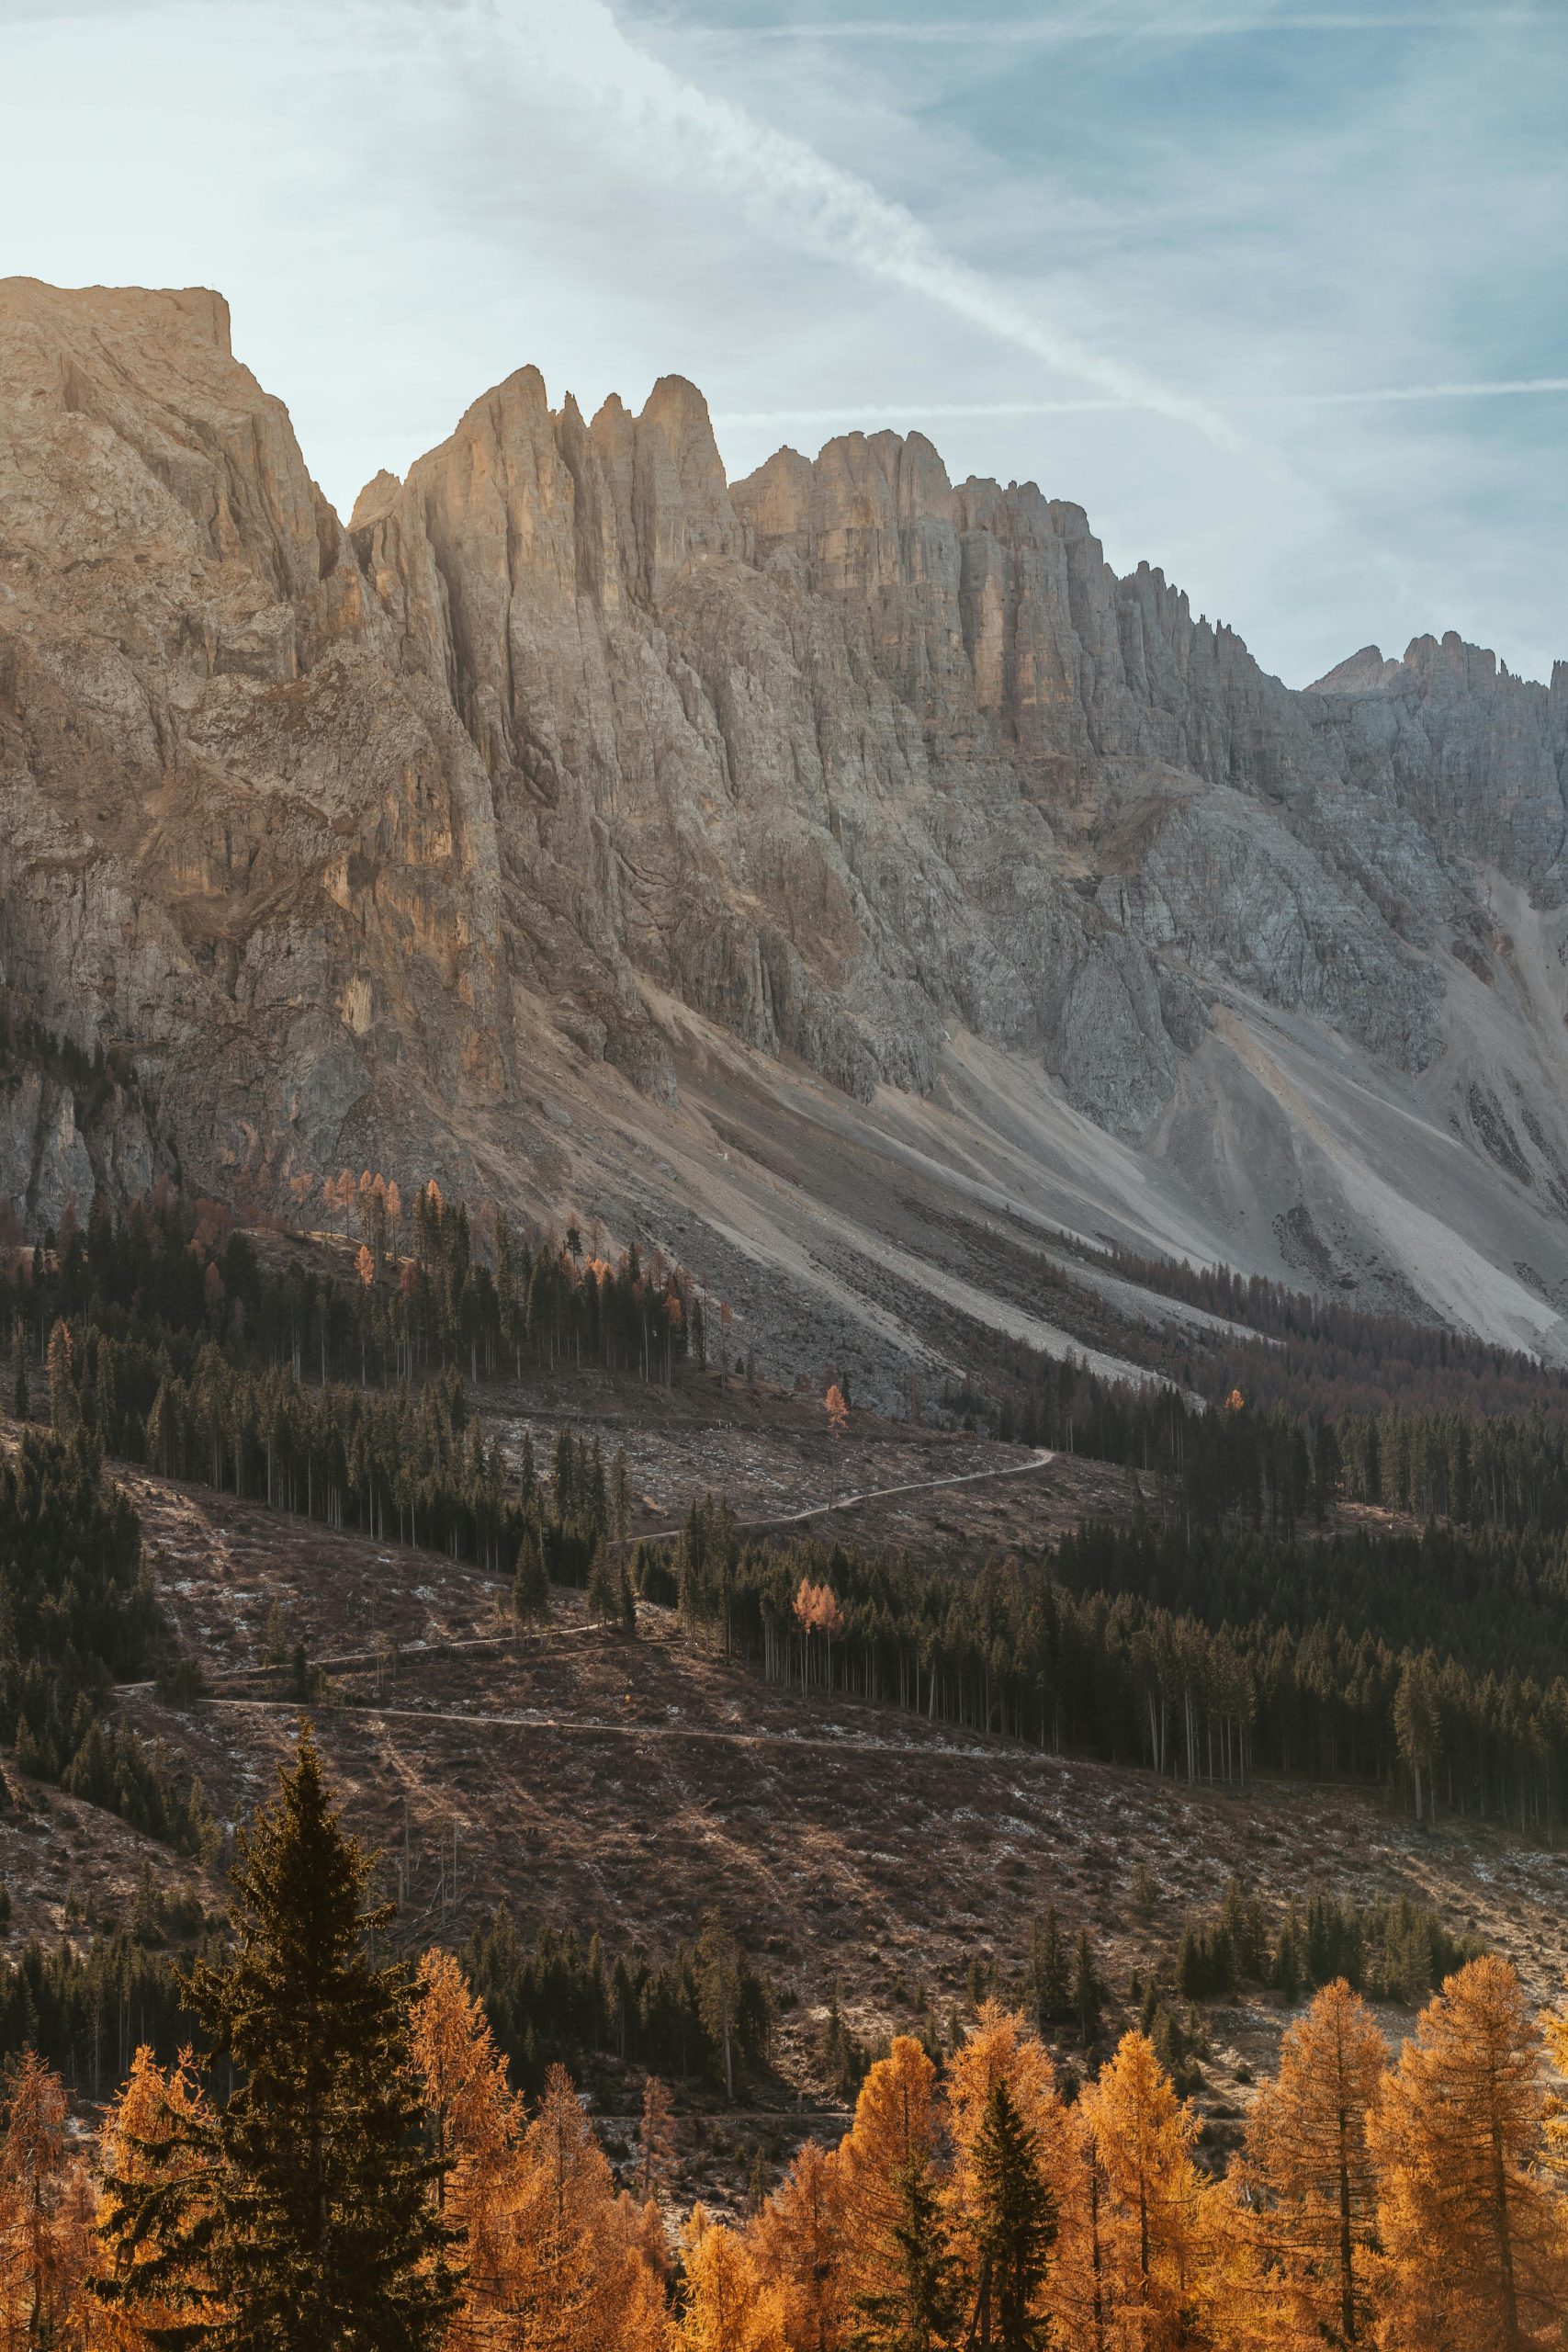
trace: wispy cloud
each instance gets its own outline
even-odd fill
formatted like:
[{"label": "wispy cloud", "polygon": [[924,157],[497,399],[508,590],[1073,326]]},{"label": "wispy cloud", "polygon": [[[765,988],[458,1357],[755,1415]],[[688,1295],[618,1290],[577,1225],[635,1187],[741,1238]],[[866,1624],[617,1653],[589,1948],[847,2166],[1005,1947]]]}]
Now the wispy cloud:
[{"label": "wispy cloud", "polygon": [[1180,41],[1261,37],[1279,34],[1404,33],[1432,35],[1526,27],[1543,21],[1538,9],[1503,6],[1423,14],[1317,10],[1223,16],[1186,16],[1166,13],[1135,19],[1087,17],[975,20],[844,19],[834,21],[783,21],[761,25],[694,25],[690,29],[724,33],[739,40],[785,41],[896,41],[910,45],[987,44],[1035,47],[1084,42]]},{"label": "wispy cloud", "polygon": [[1058,372],[1094,386],[1102,400],[1162,414],[1187,426],[1231,455],[1254,455],[1236,425],[1221,409],[1089,343],[991,277],[951,252],[915,213],[796,135],[779,130],[734,100],[703,87],[627,37],[604,0],[580,0],[567,12],[545,0],[515,0],[473,17],[491,28],[520,86],[579,87],[604,134],[605,112],[615,115],[609,138],[650,166],[672,171],[688,186],[706,182],[776,240],[902,290]]},{"label": "wispy cloud", "polygon": [[1331,406],[1371,402],[1396,402],[1557,394],[1568,391],[1568,376],[1466,382],[1440,382],[1414,386],[1359,389],[1299,393],[1247,396],[1231,403],[1241,407]]},{"label": "wispy cloud", "polygon": [[[937,20],[932,42],[887,0],[859,0],[813,44],[787,24],[759,42],[750,17],[822,14],[818,0],[0,0],[11,105],[0,150],[0,197],[14,266],[63,283],[218,284],[231,297],[237,349],[289,404],[312,469],[340,505],[383,463],[400,470],[445,435],[476,393],[528,359],[589,406],[677,368],[712,398],[731,471],[749,472],[780,443],[886,423],[931,432],[955,476],[1034,477],[1087,509],[1118,570],[1148,555],[1289,676],[1316,676],[1351,645],[1454,626],[1537,675],[1568,648],[1561,550],[1568,509],[1560,444],[1568,344],[1550,301],[1568,180],[1556,96],[1568,58],[1568,6],[1453,0],[979,0],[979,27],[951,0],[910,0]],[[1196,26],[1304,29],[1322,37],[1179,50]],[[80,168],[59,174],[62,137]]]},{"label": "wispy cloud", "polygon": [[[972,419],[1100,413],[1140,407],[1146,403],[1122,399],[956,402],[925,400],[916,396],[898,401],[846,401],[835,408],[796,407],[719,412],[715,421],[735,426],[835,423],[852,413],[857,421],[880,423],[908,416],[940,419]],[[1540,378],[1271,394],[1226,395],[1215,405],[1223,409],[1262,410],[1568,394],[1568,377]]]}]

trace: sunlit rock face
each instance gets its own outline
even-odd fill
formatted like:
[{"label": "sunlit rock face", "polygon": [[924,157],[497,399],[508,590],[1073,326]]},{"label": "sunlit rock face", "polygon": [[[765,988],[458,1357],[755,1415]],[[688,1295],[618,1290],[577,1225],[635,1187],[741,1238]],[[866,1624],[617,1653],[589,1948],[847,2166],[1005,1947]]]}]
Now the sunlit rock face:
[{"label": "sunlit rock face", "polygon": [[[493,1190],[549,1191],[564,1145],[540,1126],[540,1069],[562,1054],[614,1098],[679,1114],[696,1034],[710,1031],[868,1105],[886,1087],[942,1104],[955,1039],[982,1040],[1165,1182],[1241,1215],[1241,1177],[1211,1137],[1263,1089],[1278,1178],[1231,1254],[1271,1272],[1293,1262],[1280,1232],[1320,1179],[1351,1227],[1367,1215],[1328,1167],[1344,1123],[1282,1077],[1271,1037],[1434,1121],[1452,1148],[1555,1229],[1568,1203],[1561,955],[1568,672],[1532,686],[1453,638],[1418,639],[1400,662],[1367,648],[1306,693],[1290,693],[1147,566],[1118,581],[1078,508],[1026,486],[953,482],[920,435],[853,435],[728,484],[700,393],[670,376],[636,416],[613,399],[589,422],[525,368],[483,396],[404,480],[377,475],[344,526],[310,478],[284,410],[231,356],[226,305],[211,292],[59,291],[16,279],[0,291],[0,978],[62,1035],[131,1052],[164,1151],[200,1182],[279,1187],[292,1169],[376,1157],[480,1163]],[[116,1158],[17,1093],[6,1147],[29,1202],[132,1176],[158,1148],[127,1127]]]}]

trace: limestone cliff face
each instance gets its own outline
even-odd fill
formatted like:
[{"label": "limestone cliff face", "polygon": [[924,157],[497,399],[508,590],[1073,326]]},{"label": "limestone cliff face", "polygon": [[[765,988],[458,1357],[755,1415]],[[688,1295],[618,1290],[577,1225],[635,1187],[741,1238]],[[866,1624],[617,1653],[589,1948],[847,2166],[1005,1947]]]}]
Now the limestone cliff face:
[{"label": "limestone cliff face", "polygon": [[482,770],[451,705],[396,690],[392,628],[364,581],[346,535],[306,472],[285,412],[231,359],[226,307],[211,294],[63,293],[15,280],[0,294],[0,978],[26,993],[45,1023],[83,1042],[132,1046],[204,1173],[276,1154],[292,1126],[324,1136],[416,1039],[431,1082],[452,1089],[504,1084],[493,816]]},{"label": "limestone cliff face", "polygon": [[226,306],[209,292],[59,291],[17,279],[0,287],[0,979],[81,1043],[127,1046],[187,1166],[205,1180],[278,1183],[291,1166],[522,1131],[542,1039],[627,1078],[649,1103],[677,1101],[680,1005],[770,1057],[793,1057],[852,1097],[938,1088],[952,1039],[966,1033],[1024,1059],[1093,1123],[1159,1161],[1190,1148],[1192,1103],[1239,1069],[1235,1025],[1260,1009],[1452,1108],[1462,1142],[1498,1161],[1466,1090],[1492,1012],[1518,998],[1505,1077],[1533,1106],[1509,1126],[1538,1188],[1568,1155],[1530,1026],[1555,982],[1517,953],[1495,894],[1548,923],[1562,895],[1568,672],[1527,686],[1457,639],[1420,639],[1398,663],[1368,648],[1306,694],[1291,694],[1153,570],[1115,578],[1079,509],[1026,486],[951,481],[924,438],[853,435],[728,484],[698,391],[667,377],[636,417],[612,399],[590,423],[525,368],[480,399],[406,479],[370,481],[344,528],[310,479],[284,411],[231,356]]}]

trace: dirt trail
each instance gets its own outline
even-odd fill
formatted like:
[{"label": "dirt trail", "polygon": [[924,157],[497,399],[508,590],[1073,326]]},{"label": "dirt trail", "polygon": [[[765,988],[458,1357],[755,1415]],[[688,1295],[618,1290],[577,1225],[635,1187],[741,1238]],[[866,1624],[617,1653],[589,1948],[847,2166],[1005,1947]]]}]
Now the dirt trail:
[{"label": "dirt trail", "polygon": [[[1029,1461],[935,1478],[905,1482],[888,1487],[854,1491],[796,1511],[739,1520],[735,1523],[740,1532],[797,1524],[818,1516],[851,1509],[863,1503],[983,1480],[993,1480],[1021,1476],[1049,1464],[1058,1457],[1054,1450],[1035,1449]],[[656,1530],[640,1539],[644,1541],[668,1541],[679,1538],[681,1527]]]},{"label": "dirt trail", "polygon": [[[828,1734],[740,1730],[709,1724],[495,1713],[373,1702],[341,1711],[369,1722],[405,1721],[452,1725],[485,1732],[504,1728],[564,1735],[719,1743],[744,1747],[778,1747],[792,1751],[819,1750],[905,1756],[993,1759],[1004,1753],[1009,1762],[1037,1762],[1060,1770],[1069,1759],[1015,1742],[961,1743],[935,1736],[919,1741],[859,1736],[840,1729]],[[235,1693],[211,1693],[205,1703],[238,1709],[299,1715],[302,1702],[298,1699],[260,1699]]]},{"label": "dirt trail", "polygon": [[[798,1510],[737,1520],[738,1531],[745,1532],[799,1524],[822,1515],[847,1510],[867,1502],[980,1481],[1016,1477],[1044,1467],[1058,1458],[1054,1449],[1035,1449],[1028,1461],[975,1471],[851,1492]],[[416,1638],[398,1645],[401,1657],[426,1656],[500,1646],[521,1638],[515,1631],[509,1629],[489,1634],[440,1639]],[[377,1664],[378,1652],[371,1649],[311,1657],[311,1664],[328,1669]],[[637,1540],[654,1543],[678,1540],[682,1530],[678,1526],[649,1531]],[[585,1627],[558,1628],[549,1637],[554,1640],[592,1630]],[[231,1669],[227,1677],[264,1673],[274,1669],[265,1667]],[[152,1688],[150,1680],[117,1686],[126,1691]],[[475,1566],[471,1572],[479,1577],[488,1572]]]}]

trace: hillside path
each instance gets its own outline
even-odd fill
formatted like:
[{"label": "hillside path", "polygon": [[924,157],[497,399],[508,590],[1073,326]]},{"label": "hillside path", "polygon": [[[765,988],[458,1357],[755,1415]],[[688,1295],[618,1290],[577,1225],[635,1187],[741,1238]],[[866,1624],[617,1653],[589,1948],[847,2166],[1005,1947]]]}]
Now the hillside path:
[{"label": "hillside path", "polygon": [[[485,1733],[504,1729],[601,1737],[711,1742],[744,1747],[775,1747],[804,1751],[818,1749],[922,1757],[994,1758],[994,1738],[987,1744],[934,1736],[917,1741],[862,1736],[838,1728],[831,1732],[802,1734],[642,1719],[615,1720],[537,1713],[504,1713],[372,1702],[352,1705],[329,1702],[333,1713],[374,1724],[399,1720],[457,1726]],[[203,1704],[297,1716],[314,1702],[216,1692],[208,1694]],[[1059,1767],[1063,1759],[1052,1751],[1022,1748],[1019,1752]]]},{"label": "hillside path", "polygon": [[[980,1481],[1019,1476],[1041,1468],[1056,1459],[1055,1450],[1035,1448],[1028,1461],[940,1477],[912,1481],[878,1488],[854,1490],[802,1510],[759,1518],[737,1519],[736,1525],[740,1532],[798,1524],[818,1516],[854,1508],[862,1503]],[[683,1530],[678,1526],[651,1532],[637,1539],[648,1543],[676,1540]]]},{"label": "hillside path", "polygon": [[[1016,1477],[1041,1469],[1058,1458],[1055,1449],[1034,1449],[1028,1461],[930,1479],[912,1481],[879,1488],[854,1490],[795,1511],[736,1521],[740,1533],[800,1524],[822,1515],[845,1510],[866,1502],[986,1480]],[[427,1656],[498,1646],[528,1637],[510,1629],[494,1634],[406,1642],[398,1646],[401,1657]],[[311,1665],[326,1669],[376,1664],[378,1654],[374,1649],[310,1657]],[[635,1541],[657,1543],[677,1541],[683,1528],[677,1526],[647,1532]],[[593,1630],[588,1627],[555,1628],[549,1638],[554,1642]],[[229,1669],[223,1679],[263,1673],[275,1669],[262,1667]],[[118,1685],[125,1690],[150,1688],[150,1681]]]}]

